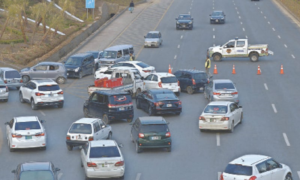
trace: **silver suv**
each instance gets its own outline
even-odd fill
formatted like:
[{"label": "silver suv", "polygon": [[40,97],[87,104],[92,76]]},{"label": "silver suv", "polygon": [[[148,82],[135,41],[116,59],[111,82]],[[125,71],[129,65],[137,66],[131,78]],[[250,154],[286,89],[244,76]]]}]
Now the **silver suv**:
[{"label": "silver suv", "polygon": [[20,73],[24,83],[26,83],[30,80],[35,79],[51,79],[55,81],[59,84],[63,84],[66,82],[67,78],[67,73],[64,64],[55,62],[42,62],[35,65],[35,66],[22,69]]},{"label": "silver suv", "polygon": [[4,67],[0,68],[0,77],[4,82],[7,86],[7,87],[11,88],[14,87],[18,89],[23,85],[23,81],[21,77],[19,72],[16,70],[12,68],[7,67]]}]

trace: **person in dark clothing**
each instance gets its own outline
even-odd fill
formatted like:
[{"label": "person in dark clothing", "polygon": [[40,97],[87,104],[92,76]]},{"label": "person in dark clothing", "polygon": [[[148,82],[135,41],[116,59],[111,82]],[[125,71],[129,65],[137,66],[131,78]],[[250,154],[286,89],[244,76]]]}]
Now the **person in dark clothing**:
[{"label": "person in dark clothing", "polygon": [[129,7],[129,11],[132,13],[134,9],[134,5],[133,1],[131,1]]}]

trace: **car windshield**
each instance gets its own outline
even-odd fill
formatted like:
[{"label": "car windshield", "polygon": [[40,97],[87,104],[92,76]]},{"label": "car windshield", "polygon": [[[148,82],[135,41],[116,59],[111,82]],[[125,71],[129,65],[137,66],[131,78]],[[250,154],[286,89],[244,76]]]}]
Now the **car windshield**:
[{"label": "car windshield", "polygon": [[237,175],[242,175],[251,176],[252,174],[252,167],[250,166],[245,166],[238,164],[228,164],[225,170],[225,173]]},{"label": "car windshield", "polygon": [[120,154],[118,148],[115,146],[112,146],[108,147],[91,147],[90,150],[90,156],[88,157],[92,158],[96,158],[109,157],[120,157]]},{"label": "car windshield", "polygon": [[142,62],[135,64],[142,68],[144,68],[151,67],[149,65]]},{"label": "car windshield", "polygon": [[141,128],[141,133],[145,133],[158,132],[162,132],[164,133],[169,132],[168,126],[165,124],[143,124]]},{"label": "car windshield", "polygon": [[175,77],[163,77],[165,78],[161,78],[161,82],[164,83],[177,83],[177,78]]},{"label": "car windshield", "polygon": [[170,99],[177,99],[177,98],[174,93],[163,93],[159,94],[155,94],[155,96],[157,100]]},{"label": "car windshield", "polygon": [[10,79],[17,78],[21,78],[19,72],[17,71],[6,71],[5,74],[5,78]]},{"label": "car windshield", "polygon": [[52,173],[50,172],[52,171],[47,171],[37,170],[35,171],[32,170],[28,171],[22,171],[20,175],[20,180],[54,180],[54,177]]},{"label": "car windshield", "polygon": [[146,37],[147,38],[159,38],[159,34],[157,33],[148,33]]},{"label": "car windshield", "polygon": [[82,61],[81,58],[75,57],[70,57],[66,60],[65,65],[73,65],[77,66],[81,65]]},{"label": "car windshield", "polygon": [[205,108],[204,113],[216,113],[223,114],[227,113],[227,106],[213,105],[209,105]]},{"label": "car windshield", "polygon": [[127,104],[132,103],[132,100],[130,95],[114,95],[109,97],[110,104],[118,105],[121,104]]},{"label": "car windshield", "polygon": [[40,124],[36,121],[30,121],[26,122],[16,122],[15,125],[15,130],[32,130],[41,129]]},{"label": "car windshield", "polygon": [[222,14],[222,12],[214,12],[213,11],[212,16],[221,16]]},{"label": "car windshield", "polygon": [[189,15],[181,15],[177,18],[180,20],[190,20],[191,18],[191,16]]},{"label": "car windshield", "polygon": [[207,80],[207,77],[206,73],[194,73],[196,74],[192,74],[193,79],[200,80]]},{"label": "car windshield", "polygon": [[117,52],[115,51],[104,51],[102,57],[108,59],[115,59],[117,54]]},{"label": "car windshield", "polygon": [[215,86],[216,91],[217,90],[230,89],[235,89],[234,85],[231,83],[216,83]]},{"label": "car windshield", "polygon": [[38,89],[40,91],[55,91],[60,90],[60,87],[57,85],[46,85],[42,86],[39,86]]},{"label": "car windshield", "polygon": [[71,127],[69,131],[69,133],[73,133],[84,134],[92,134],[92,129],[91,124],[78,123],[74,123]]}]

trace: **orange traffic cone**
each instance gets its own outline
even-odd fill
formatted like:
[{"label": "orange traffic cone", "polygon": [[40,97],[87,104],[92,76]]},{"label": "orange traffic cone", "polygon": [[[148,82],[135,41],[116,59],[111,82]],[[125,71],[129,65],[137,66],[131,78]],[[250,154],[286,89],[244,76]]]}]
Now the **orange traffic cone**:
[{"label": "orange traffic cone", "polygon": [[280,74],[284,74],[283,65],[281,65],[281,67]]},{"label": "orange traffic cone", "polygon": [[261,70],[259,64],[258,66],[257,75],[261,75]]},{"label": "orange traffic cone", "polygon": [[169,69],[168,73],[172,74],[172,70],[170,64],[169,65]]},{"label": "orange traffic cone", "polygon": [[233,65],[232,74],[236,74],[235,67],[235,65]]},{"label": "orange traffic cone", "polygon": [[216,63],[214,66],[214,70],[213,74],[218,74],[217,69]]}]

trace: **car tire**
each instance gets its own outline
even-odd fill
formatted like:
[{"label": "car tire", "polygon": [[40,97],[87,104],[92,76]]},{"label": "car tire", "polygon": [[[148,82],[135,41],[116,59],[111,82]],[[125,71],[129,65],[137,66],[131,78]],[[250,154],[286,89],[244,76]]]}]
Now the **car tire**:
[{"label": "car tire", "polygon": [[141,109],[140,102],[140,100],[138,98],[136,101],[136,107],[137,109]]},{"label": "car tire", "polygon": [[30,79],[30,77],[26,75],[25,75],[23,76],[22,77],[23,83],[27,83]]},{"label": "car tire", "polygon": [[89,115],[88,110],[87,108],[86,108],[84,108],[84,117],[88,118],[89,117],[88,113]]},{"label": "car tire", "polygon": [[233,133],[234,131],[234,120],[231,125],[230,133]]},{"label": "car tire", "polygon": [[290,173],[286,175],[285,180],[293,180],[293,179]]},{"label": "car tire", "polygon": [[24,101],[22,93],[20,91],[19,96],[19,101],[22,103],[26,102]]},{"label": "car tire", "polygon": [[218,62],[221,61],[221,55],[219,54],[214,54],[213,56],[213,60]]},{"label": "car tire", "polygon": [[31,106],[32,110],[37,110],[38,108],[35,103],[33,99],[31,101]]},{"label": "car tire", "polygon": [[112,132],[109,132],[107,139],[107,140],[112,139]]},{"label": "car tire", "polygon": [[8,99],[4,99],[4,102],[8,102]]},{"label": "car tire", "polygon": [[106,123],[104,124],[109,124],[110,122],[110,121],[107,115],[105,114],[104,113],[102,120]]},{"label": "car tire", "polygon": [[241,116],[239,124],[242,124],[243,117],[243,113],[241,113]]},{"label": "car tire", "polygon": [[67,145],[67,149],[70,151],[74,150],[73,149],[73,146],[71,145]]},{"label": "car tire", "polygon": [[166,148],[167,150],[167,152],[171,152],[172,148],[170,147]]},{"label": "car tire", "polygon": [[257,62],[259,58],[259,55],[256,53],[251,53],[249,57],[252,62]]},{"label": "car tire", "polygon": [[137,153],[141,153],[141,149],[138,145],[138,143],[134,143],[136,144],[136,148],[135,148]]},{"label": "car tire", "polygon": [[186,89],[188,94],[193,94],[194,92],[194,91],[191,86],[188,86]]},{"label": "car tire", "polygon": [[181,112],[177,112],[174,114],[179,115],[181,114]]},{"label": "car tire", "polygon": [[154,115],[153,110],[151,106],[152,105],[149,105],[148,110],[148,112],[149,116],[153,116]]},{"label": "car tire", "polygon": [[44,147],[39,148],[42,150],[46,150],[47,149],[45,145]]},{"label": "car tire", "polygon": [[59,103],[58,108],[63,108],[64,104],[62,104],[64,103],[60,104]]},{"label": "car tire", "polygon": [[82,71],[80,71],[78,78],[81,79],[82,79],[83,75]]},{"label": "car tire", "polygon": [[62,77],[58,77],[56,80],[57,83],[60,84],[65,84],[66,80],[66,78]]},{"label": "car tire", "polygon": [[200,132],[204,132],[204,129],[200,129]]}]

